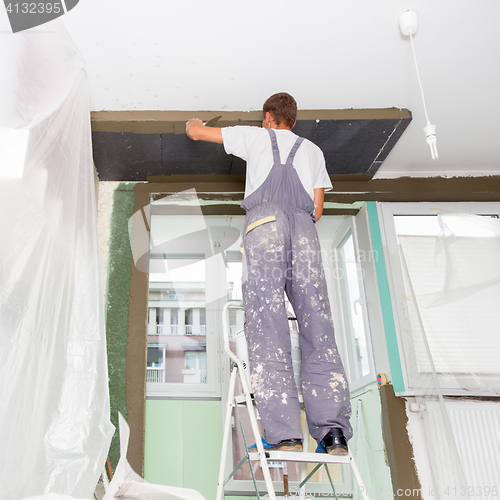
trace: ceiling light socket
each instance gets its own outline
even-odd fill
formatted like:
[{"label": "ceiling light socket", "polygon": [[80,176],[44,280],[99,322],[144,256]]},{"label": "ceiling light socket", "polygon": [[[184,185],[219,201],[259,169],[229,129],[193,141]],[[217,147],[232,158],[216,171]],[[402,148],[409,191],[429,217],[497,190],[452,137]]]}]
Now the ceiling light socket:
[{"label": "ceiling light socket", "polygon": [[407,36],[414,35],[418,28],[418,13],[413,10],[407,10],[400,15],[399,20],[399,26],[401,31],[403,35]]}]

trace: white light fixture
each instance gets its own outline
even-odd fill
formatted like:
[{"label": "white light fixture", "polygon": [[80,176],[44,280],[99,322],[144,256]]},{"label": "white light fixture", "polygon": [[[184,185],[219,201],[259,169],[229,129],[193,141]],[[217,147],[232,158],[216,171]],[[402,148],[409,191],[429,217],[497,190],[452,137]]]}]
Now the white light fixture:
[{"label": "white light fixture", "polygon": [[29,134],[29,130],[0,130],[0,178],[21,179],[23,174]]},{"label": "white light fixture", "polygon": [[420,78],[417,62],[415,50],[413,42],[413,36],[416,32],[418,28],[418,15],[416,11],[412,10],[408,10],[401,14],[398,21],[401,32],[405,36],[409,36],[411,43],[418,80],[421,92],[424,110],[427,122],[426,126],[423,129],[426,136],[426,140],[429,145],[432,159],[435,160],[438,158],[436,131],[436,126],[431,123],[428,116],[425,101],[423,89]]}]

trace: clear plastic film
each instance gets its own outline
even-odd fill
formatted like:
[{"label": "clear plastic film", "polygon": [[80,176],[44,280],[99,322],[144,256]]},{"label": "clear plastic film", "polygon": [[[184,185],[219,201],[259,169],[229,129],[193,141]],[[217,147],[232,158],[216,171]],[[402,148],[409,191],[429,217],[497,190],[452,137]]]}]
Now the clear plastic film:
[{"label": "clear plastic film", "polygon": [[147,482],[134,471],[128,462],[127,455],[130,433],[129,427],[122,415],[119,412],[120,450],[120,458],[116,468],[115,473],[102,500],[111,500],[114,498],[141,500],[206,500],[198,491],[192,489],[162,485]]},{"label": "clear plastic film", "polygon": [[492,464],[491,456],[500,450],[495,422],[500,418],[500,411],[494,408],[485,420],[484,402],[500,394],[500,365],[498,361],[500,349],[500,220],[496,217],[440,212],[438,213],[439,235],[411,236],[399,235],[400,249],[406,293],[408,328],[403,335],[403,347],[409,375],[408,385],[415,394],[424,428],[434,487],[428,496],[435,498],[486,498],[494,494],[498,477],[498,462]]},{"label": "clear plastic film", "polygon": [[[99,268],[94,170],[92,161],[89,98],[84,62],[61,21],[57,20],[25,33],[0,37],[0,62],[2,69],[0,111],[0,139],[3,145],[0,155],[0,378],[0,488],[2,499],[7,500],[52,493],[91,498],[104,465],[114,428],[110,422],[104,319]],[[26,136],[25,145],[8,148],[19,134]]]}]

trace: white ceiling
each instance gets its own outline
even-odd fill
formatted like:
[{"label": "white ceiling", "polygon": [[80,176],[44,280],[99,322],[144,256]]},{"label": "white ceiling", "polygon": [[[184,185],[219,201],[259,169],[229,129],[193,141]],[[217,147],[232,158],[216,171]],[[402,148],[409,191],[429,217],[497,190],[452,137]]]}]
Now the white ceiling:
[{"label": "white ceiling", "polygon": [[[413,120],[375,177],[454,175],[500,175],[500,30],[497,25],[500,15],[500,2],[496,0],[440,0],[436,1],[400,0],[253,0],[245,2],[234,0],[106,0],[81,0],[75,8],[64,16],[64,22],[87,62],[92,110],[186,110],[195,112],[199,110],[249,111],[259,109],[266,98],[275,92],[286,91],[294,95],[301,109],[383,108],[390,107],[407,108],[413,113]],[[417,10],[419,17],[419,27],[414,42],[430,120],[437,126],[439,160],[433,161],[422,130],[426,122],[409,39],[401,34],[398,25],[399,14],[409,9]]]}]

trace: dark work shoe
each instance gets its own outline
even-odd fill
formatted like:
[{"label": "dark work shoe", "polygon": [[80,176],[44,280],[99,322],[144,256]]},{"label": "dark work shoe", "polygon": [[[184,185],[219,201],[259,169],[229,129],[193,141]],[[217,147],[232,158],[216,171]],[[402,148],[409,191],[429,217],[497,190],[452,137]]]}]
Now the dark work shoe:
[{"label": "dark work shoe", "polygon": [[[293,439],[283,440],[276,444],[271,444],[266,442],[264,438],[260,438],[262,439],[263,447],[265,451],[302,451],[302,439]],[[253,444],[248,447],[249,452],[254,452],[258,451],[256,444]]]},{"label": "dark work shoe", "polygon": [[287,440],[283,440],[267,449],[269,451],[302,451],[303,447],[302,446],[302,439],[289,439]]},{"label": "dark work shoe", "polygon": [[348,449],[347,442],[343,434],[341,429],[337,428],[332,428],[323,439],[322,442],[325,450],[328,454],[335,455],[348,455]]}]

